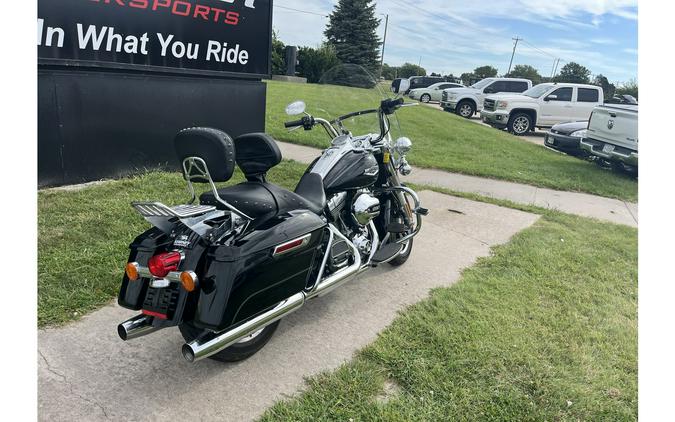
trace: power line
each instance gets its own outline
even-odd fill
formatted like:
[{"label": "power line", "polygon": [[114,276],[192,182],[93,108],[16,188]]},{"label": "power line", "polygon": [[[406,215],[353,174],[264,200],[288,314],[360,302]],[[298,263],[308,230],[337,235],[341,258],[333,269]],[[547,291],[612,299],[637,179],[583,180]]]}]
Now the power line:
[{"label": "power line", "polygon": [[302,10],[285,6],[274,4],[273,7],[297,12],[319,16],[326,18],[330,17],[328,15],[316,12]]},{"label": "power line", "polygon": [[538,51],[555,59],[559,58],[558,57],[537,47],[527,41],[523,39],[521,39],[522,42],[532,48]]}]

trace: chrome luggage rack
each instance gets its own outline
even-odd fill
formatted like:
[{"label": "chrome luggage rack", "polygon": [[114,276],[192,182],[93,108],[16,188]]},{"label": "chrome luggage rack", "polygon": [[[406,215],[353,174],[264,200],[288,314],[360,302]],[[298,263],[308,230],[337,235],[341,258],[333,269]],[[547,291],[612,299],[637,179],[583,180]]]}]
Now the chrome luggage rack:
[{"label": "chrome luggage rack", "polygon": [[[191,199],[189,203],[173,206],[168,206],[160,202],[153,201],[131,202],[132,207],[145,219],[159,229],[167,233],[171,232],[173,224],[171,220],[175,218],[180,220],[184,224],[201,236],[205,235],[212,227],[204,223],[208,220],[226,217],[232,229],[238,232],[245,230],[252,218],[239,210],[220,197],[218,190],[210,174],[205,161],[198,157],[188,157],[183,162],[183,174],[188,185],[188,189]],[[225,210],[214,205],[200,205],[194,204],[197,198],[196,192],[193,183],[208,183],[217,202],[225,207]]]},{"label": "chrome luggage rack", "polygon": [[159,202],[132,202],[132,206],[144,217],[164,217],[184,219],[196,217],[215,211],[217,207],[208,205],[179,205],[171,207]]}]

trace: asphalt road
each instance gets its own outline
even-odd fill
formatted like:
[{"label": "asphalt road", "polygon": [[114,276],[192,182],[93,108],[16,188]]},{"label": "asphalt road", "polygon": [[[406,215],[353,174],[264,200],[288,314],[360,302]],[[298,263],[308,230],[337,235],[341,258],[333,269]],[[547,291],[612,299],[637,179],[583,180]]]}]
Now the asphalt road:
[{"label": "asphalt road", "polygon": [[268,345],[249,360],[234,365],[207,360],[190,365],[181,357],[180,348],[183,342],[177,329],[169,329],[125,343],[117,337],[116,324],[135,314],[112,304],[64,327],[42,330],[38,334],[38,388],[39,420],[49,422],[112,420],[124,421],[191,420],[243,421],[255,419],[276,401],[295,394],[304,387],[304,377],[335,368],[352,357],[354,352],[376,339],[377,333],[390,324],[399,311],[427,296],[430,289],[450,285],[457,281],[463,269],[474,264],[477,258],[489,255],[491,246],[507,242],[516,233],[534,223],[539,216],[514,210],[425,191],[421,193],[422,204],[432,212],[425,219],[422,231],[416,239],[411,258],[403,267],[395,268],[387,265],[364,274],[324,297],[312,300],[301,309],[283,320],[279,329]]}]

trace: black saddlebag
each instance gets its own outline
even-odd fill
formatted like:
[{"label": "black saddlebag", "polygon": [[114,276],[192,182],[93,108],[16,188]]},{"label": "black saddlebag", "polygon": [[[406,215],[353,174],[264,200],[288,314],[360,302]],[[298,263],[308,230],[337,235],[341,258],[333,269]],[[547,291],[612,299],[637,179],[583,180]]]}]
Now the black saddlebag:
[{"label": "black saddlebag", "polygon": [[200,292],[193,323],[197,327],[219,331],[236,325],[272,307],[281,301],[303,290],[314,282],[323,257],[324,244],[328,239],[326,223],[316,214],[304,210],[279,215],[267,221],[239,239],[233,245],[212,247],[208,253],[204,277],[200,279]]}]

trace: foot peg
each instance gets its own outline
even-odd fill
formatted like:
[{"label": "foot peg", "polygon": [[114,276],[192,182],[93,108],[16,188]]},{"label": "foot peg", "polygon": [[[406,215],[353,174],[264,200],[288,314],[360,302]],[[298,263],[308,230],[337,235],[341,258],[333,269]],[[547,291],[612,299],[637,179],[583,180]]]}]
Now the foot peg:
[{"label": "foot peg", "polygon": [[429,214],[429,210],[425,208],[421,207],[420,207],[415,210],[415,213],[419,214],[423,216],[427,216]]},{"label": "foot peg", "polygon": [[379,250],[372,258],[372,262],[376,264],[387,262],[396,257],[402,249],[402,245],[393,243],[386,245]]}]

